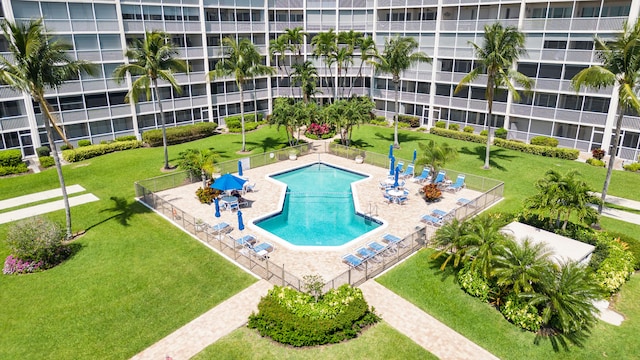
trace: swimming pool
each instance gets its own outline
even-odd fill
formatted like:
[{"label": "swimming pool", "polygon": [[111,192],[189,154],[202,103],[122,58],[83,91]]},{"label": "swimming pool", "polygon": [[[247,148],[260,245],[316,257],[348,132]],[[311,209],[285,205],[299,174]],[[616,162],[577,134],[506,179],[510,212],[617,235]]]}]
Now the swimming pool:
[{"label": "swimming pool", "polygon": [[282,211],[276,214],[255,222],[255,225],[269,232],[294,245],[305,246],[341,246],[382,225],[376,220],[356,214],[351,187],[351,183],[367,178],[367,176],[322,163],[317,163],[300,168],[270,176],[274,179],[286,184],[287,188]]}]

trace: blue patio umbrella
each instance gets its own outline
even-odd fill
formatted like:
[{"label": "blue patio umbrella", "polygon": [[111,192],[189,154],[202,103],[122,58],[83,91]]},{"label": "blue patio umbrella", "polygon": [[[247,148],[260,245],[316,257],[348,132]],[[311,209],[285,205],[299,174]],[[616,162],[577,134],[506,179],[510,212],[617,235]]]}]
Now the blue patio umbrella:
[{"label": "blue patio umbrella", "polygon": [[394,173],[395,166],[394,168],[395,163],[395,159],[392,155],[392,157],[390,157],[390,161],[391,161],[390,165],[390,169],[389,174],[391,177]]},{"label": "blue patio umbrella", "polygon": [[239,159],[238,164],[238,176],[242,177],[243,175],[243,170],[242,163]]},{"label": "blue patio umbrella", "polygon": [[398,167],[396,167],[394,177],[394,188],[400,187],[399,186],[399,178],[400,168]]},{"label": "blue patio umbrella", "polygon": [[214,183],[211,186],[211,188],[223,191],[238,190],[242,190],[244,184],[247,180],[238,177],[230,174],[223,174],[220,178],[216,179]]},{"label": "blue patio umbrella", "polygon": [[415,148],[413,154],[413,159],[412,163],[415,164],[417,156],[417,151]]},{"label": "blue patio umbrella", "polygon": [[390,145],[389,152],[389,158],[393,158],[393,145],[394,144]]},{"label": "blue patio umbrella", "polygon": [[219,217],[221,216],[220,211],[219,203],[219,199],[216,197],[215,199],[214,197],[215,211],[215,217]]},{"label": "blue patio umbrella", "polygon": [[237,212],[238,222],[238,228],[240,231],[244,230],[245,226],[244,227],[242,213],[239,209]]}]

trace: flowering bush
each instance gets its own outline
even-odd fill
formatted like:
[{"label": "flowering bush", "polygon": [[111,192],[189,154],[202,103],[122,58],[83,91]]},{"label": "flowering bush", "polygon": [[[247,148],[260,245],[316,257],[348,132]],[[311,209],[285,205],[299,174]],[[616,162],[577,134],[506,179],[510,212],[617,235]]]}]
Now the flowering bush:
[{"label": "flowering bush", "polygon": [[594,159],[601,160],[603,159],[606,153],[606,151],[602,149],[597,148],[592,150],[592,155]]},{"label": "flowering bush", "polygon": [[44,264],[43,261],[24,261],[10,255],[6,258],[3,269],[3,274],[7,275],[12,274],[31,273],[40,270]]},{"label": "flowering bush", "polygon": [[13,256],[24,261],[42,261],[46,266],[50,265],[54,265],[61,261],[65,256],[64,246],[62,243],[64,236],[63,230],[55,223],[43,218],[35,217],[20,222],[10,227],[7,233],[6,241]]},{"label": "flowering bush", "polygon": [[514,324],[528,331],[537,332],[543,322],[542,318],[538,313],[537,308],[532,305],[527,304],[526,302],[519,299],[515,293],[511,293],[507,298],[503,305],[500,307],[500,311],[504,316],[508,320]]},{"label": "flowering bush", "polygon": [[322,139],[331,137],[334,134],[331,125],[325,123],[323,124],[311,123],[307,128],[305,135],[311,138],[318,138]]},{"label": "flowering bush", "polygon": [[597,240],[596,249],[592,258],[590,265],[595,271],[593,275],[595,281],[603,290],[609,293],[614,293],[628,280],[633,273],[635,260],[633,254],[627,250],[627,245],[619,240],[619,238],[613,239],[605,235],[600,235]]},{"label": "flowering bush", "polygon": [[457,279],[460,286],[463,290],[472,296],[476,297],[480,299],[484,302],[488,302],[489,295],[491,288],[487,282],[478,271],[472,270],[471,266],[471,262],[467,262],[459,271],[457,275]]},{"label": "flowering bush", "polygon": [[442,193],[440,189],[434,184],[426,184],[420,191],[423,195],[425,199],[425,201],[430,202],[436,201],[442,197]]},{"label": "flowering bush", "polygon": [[299,292],[291,288],[275,286],[260,301],[257,314],[253,313],[249,318],[248,327],[257,329],[262,336],[268,336],[278,342],[295,346],[309,346],[340,342],[344,340],[356,337],[362,328],[380,320],[369,307],[363,297],[361,290],[344,285],[337,289],[333,289],[319,297],[318,301],[310,294]]}]

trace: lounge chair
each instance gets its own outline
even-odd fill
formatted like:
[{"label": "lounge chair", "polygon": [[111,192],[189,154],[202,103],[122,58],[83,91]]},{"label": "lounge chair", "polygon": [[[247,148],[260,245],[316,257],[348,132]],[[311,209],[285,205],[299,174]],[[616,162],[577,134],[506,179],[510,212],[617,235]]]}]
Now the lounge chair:
[{"label": "lounge chair", "polygon": [[433,180],[433,184],[438,185],[439,185],[445,182],[446,173],[444,170],[440,170],[442,171],[439,171],[434,181]]},{"label": "lounge chair", "polygon": [[457,176],[456,182],[450,185],[445,188],[446,191],[456,192],[460,190],[465,187],[465,174],[461,174]]},{"label": "lounge chair", "polygon": [[410,178],[414,176],[414,164],[409,164],[406,169],[400,176],[400,177],[405,178]]},{"label": "lounge chair", "polygon": [[423,215],[420,220],[428,225],[430,225],[438,227],[442,225],[443,225],[443,219],[430,215],[426,214],[428,215]]},{"label": "lounge chair", "polygon": [[222,222],[212,226],[211,225],[206,228],[205,231],[206,232],[211,235],[217,235],[226,234],[232,231],[233,229],[229,224],[225,222]]},{"label": "lounge chair", "polygon": [[414,182],[421,183],[422,183],[429,180],[430,178],[430,169],[428,168],[424,168],[422,172],[419,176],[414,177]]},{"label": "lounge chair", "polygon": [[247,181],[243,186],[243,192],[245,193],[249,192],[253,192],[255,191],[256,183],[250,184]]},{"label": "lounge chair", "polygon": [[374,241],[374,242],[369,243],[366,245],[378,254],[382,255],[386,255],[390,252],[392,251],[392,247],[386,246]]},{"label": "lounge chair", "polygon": [[442,219],[449,213],[443,210],[437,209],[433,209],[431,213],[431,216],[436,217],[440,219]]},{"label": "lounge chair", "polygon": [[264,260],[269,258],[269,253],[274,252],[275,248],[271,243],[265,242],[254,246],[250,246],[249,248],[256,257],[261,260]]},{"label": "lounge chair", "polygon": [[369,261],[380,262],[380,260],[376,258],[377,253],[374,251],[370,249],[365,247],[361,247],[356,250],[357,255],[361,257],[363,261]]},{"label": "lounge chair", "polygon": [[347,254],[343,256],[342,255],[342,260],[351,268],[357,269],[361,269],[364,263],[364,261],[358,257],[352,254]]},{"label": "lounge chair", "polygon": [[464,206],[475,207],[474,202],[474,200],[470,200],[465,198],[459,198],[456,203],[457,205]]},{"label": "lounge chair", "polygon": [[249,234],[237,239],[232,237],[233,236],[229,235],[227,236],[232,239],[237,246],[242,247],[252,247],[257,242],[257,238],[253,235]]},{"label": "lounge chair", "polygon": [[400,161],[396,164],[396,168],[400,174],[401,173],[403,172],[404,163],[401,161]]},{"label": "lounge chair", "polygon": [[404,243],[403,239],[391,234],[387,234],[383,235],[383,241],[390,245],[395,245],[401,247],[407,247]]}]

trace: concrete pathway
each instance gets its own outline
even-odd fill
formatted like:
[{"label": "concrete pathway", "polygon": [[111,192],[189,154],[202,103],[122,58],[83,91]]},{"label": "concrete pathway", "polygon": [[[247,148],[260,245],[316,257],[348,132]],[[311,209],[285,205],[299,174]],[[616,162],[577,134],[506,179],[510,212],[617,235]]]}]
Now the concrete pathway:
[{"label": "concrete pathway", "polygon": [[[0,210],[19,206],[34,202],[53,198],[62,196],[62,192],[60,188],[39,192],[26,195],[3,200],[0,200]],[[85,189],[80,185],[74,185],[66,186],[66,190],[68,195],[85,191]]]},{"label": "concrete pathway", "polygon": [[[638,214],[620,210],[604,207],[602,213],[602,215],[607,217],[614,218],[619,220],[636,224],[640,224],[640,215]],[[594,208],[597,208],[596,204],[591,206]]]},{"label": "concrete pathway", "polygon": [[[62,209],[64,209],[64,203],[62,199],[60,200],[54,201],[17,210],[3,213],[0,213],[0,224],[31,217]],[[89,193],[73,197],[69,197],[69,206],[71,207],[99,200],[99,198],[94,195]]]},{"label": "concrete pathway", "polygon": [[[606,202],[632,209],[640,211],[640,201],[637,201],[623,198],[610,195],[607,195],[606,200]],[[601,193],[592,193],[599,198],[601,197]]]},{"label": "concrete pathway", "polygon": [[465,359],[471,359],[475,360],[490,359],[496,360],[498,358],[437,320],[417,307],[373,280],[369,280],[360,287],[369,305],[374,307],[379,315],[390,325],[439,358],[448,360]]},{"label": "concrete pathway", "polygon": [[245,324],[251,312],[256,311],[260,298],[265,295],[272,285],[264,279],[259,281],[200,316],[155,344],[131,358],[135,360],[163,360],[167,358],[174,360],[189,359],[194,356],[219,339]]}]

